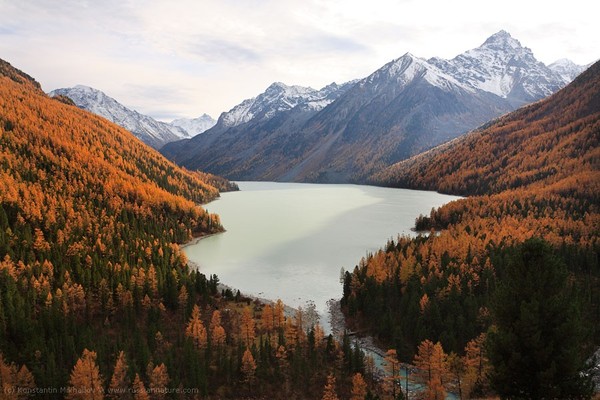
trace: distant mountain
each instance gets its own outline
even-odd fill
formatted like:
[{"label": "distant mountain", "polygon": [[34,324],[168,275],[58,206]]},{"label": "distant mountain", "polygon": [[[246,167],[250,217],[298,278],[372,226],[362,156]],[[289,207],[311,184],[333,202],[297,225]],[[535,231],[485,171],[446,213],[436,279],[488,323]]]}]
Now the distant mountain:
[{"label": "distant mountain", "polygon": [[210,115],[204,114],[197,118],[190,119],[184,118],[173,120],[169,125],[180,127],[187,133],[189,137],[193,137],[211,128],[216,124],[216,120],[214,120]]},{"label": "distant mountain", "polygon": [[550,69],[562,77],[564,81],[568,83],[574,79],[585,70],[593,64],[590,64],[583,66],[576,64],[570,60],[564,58],[556,61],[548,66]]},{"label": "distant mountain", "polygon": [[194,132],[200,131],[201,124],[207,125],[208,118],[200,117],[201,121],[191,120],[179,120],[178,124],[171,124],[159,121],[128,108],[99,90],[81,85],[75,87],[56,89],[48,94],[52,96],[64,96],[70,98],[78,107],[103,117],[123,127],[131,132],[142,141],[151,146],[158,149],[166,143],[195,136],[182,126],[187,126]]},{"label": "distant mountain", "polygon": [[596,62],[566,87],[548,98],[522,108],[494,121],[482,128],[407,160],[400,162],[377,174],[370,183],[431,190],[463,195],[487,195],[524,188],[538,192],[551,191],[567,196],[580,195],[594,205],[600,186],[600,75],[600,62]]},{"label": "distant mountain", "polygon": [[328,182],[362,182],[371,174],[397,162],[459,136],[494,118],[527,103],[543,98],[564,86],[576,72],[578,66],[570,66],[567,73],[560,73],[536,60],[531,51],[503,30],[489,37],[481,46],[449,60],[439,58],[423,59],[409,53],[385,65],[364,79],[339,86],[335,85],[318,90],[275,83],[259,96],[245,101],[220,117],[215,127],[192,139],[168,144],[161,151],[168,157],[189,168],[199,168],[234,179]]},{"label": "distant mountain", "polygon": [[254,98],[245,100],[229,111],[221,114],[215,126],[201,135],[191,139],[168,143],[160,151],[167,156],[176,160],[189,168],[198,168],[199,164],[210,165],[213,170],[227,171],[231,176],[246,179],[277,179],[285,172],[289,162],[287,149],[282,148],[288,143],[288,135],[299,131],[307,121],[349,89],[356,81],[340,84],[333,83],[319,90],[298,86],[290,86],[277,82],[270,85],[265,91]]},{"label": "distant mountain", "polygon": [[438,58],[432,58],[428,61],[453,76],[460,82],[468,86],[495,94],[506,99],[512,104],[517,107],[550,95],[571,81],[575,77],[567,78],[555,72],[541,62],[535,59],[531,50],[523,46],[507,32],[503,30],[488,38],[480,47],[468,51],[450,60],[445,60]]}]

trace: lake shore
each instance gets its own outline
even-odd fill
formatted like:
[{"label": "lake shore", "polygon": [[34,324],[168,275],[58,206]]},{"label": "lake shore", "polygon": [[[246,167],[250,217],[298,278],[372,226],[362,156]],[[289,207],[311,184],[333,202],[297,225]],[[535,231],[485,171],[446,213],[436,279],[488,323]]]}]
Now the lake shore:
[{"label": "lake shore", "polygon": [[179,245],[179,248],[182,249],[194,245],[198,243],[202,240],[213,236],[221,234],[226,232],[226,230],[222,230],[224,231],[209,234],[196,237],[193,238],[189,241],[185,243]]}]

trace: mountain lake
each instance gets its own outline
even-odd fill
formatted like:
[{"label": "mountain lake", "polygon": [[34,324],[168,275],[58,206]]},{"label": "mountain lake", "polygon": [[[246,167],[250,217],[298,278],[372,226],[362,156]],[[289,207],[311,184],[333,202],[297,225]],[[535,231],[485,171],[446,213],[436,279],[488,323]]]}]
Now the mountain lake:
[{"label": "mountain lake", "polygon": [[362,257],[383,247],[388,239],[395,239],[399,234],[414,235],[415,218],[421,214],[428,215],[432,207],[437,207],[461,197],[445,195],[434,192],[355,185],[283,183],[267,182],[237,182],[241,191],[222,193],[220,198],[204,206],[208,211],[219,214],[226,232],[208,237],[184,247],[187,257],[204,275],[216,274],[221,282],[246,295],[272,300],[280,299],[289,306],[306,308],[312,301],[320,317],[320,322],[327,333],[331,330],[327,302],[342,297],[341,269],[352,271]]}]

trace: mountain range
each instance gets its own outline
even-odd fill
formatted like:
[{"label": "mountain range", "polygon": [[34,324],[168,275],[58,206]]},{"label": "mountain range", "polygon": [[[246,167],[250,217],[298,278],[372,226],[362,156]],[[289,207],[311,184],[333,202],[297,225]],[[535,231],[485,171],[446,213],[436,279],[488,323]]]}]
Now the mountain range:
[{"label": "mountain range", "polygon": [[459,136],[492,119],[526,104],[548,96],[564,86],[585,68],[564,60],[547,66],[535,58],[531,50],[523,46],[505,30],[490,36],[480,47],[465,52],[450,60],[435,57],[427,60],[408,53],[388,63],[367,77],[340,85],[333,84],[320,90],[274,83],[258,96],[247,100],[220,116],[216,125],[199,136],[169,143],[160,150],[163,154],[187,168],[204,170],[238,180],[258,180],[332,182],[365,182],[369,176],[383,168]]},{"label": "mountain range", "polygon": [[128,130],[145,143],[157,149],[169,142],[193,137],[203,132],[214,125],[216,121],[206,114],[194,119],[177,119],[169,123],[158,121],[149,116],[142,114],[123,105],[113,98],[101,91],[87,86],[79,85],[74,87],[57,89],[50,92],[49,96],[65,96],[72,100],[78,107],[103,117],[116,124]]}]

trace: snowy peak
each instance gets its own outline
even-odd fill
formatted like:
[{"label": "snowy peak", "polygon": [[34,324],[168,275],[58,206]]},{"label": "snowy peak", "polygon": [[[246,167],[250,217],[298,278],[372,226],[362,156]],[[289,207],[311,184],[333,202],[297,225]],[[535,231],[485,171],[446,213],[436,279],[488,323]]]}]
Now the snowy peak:
[{"label": "snowy peak", "polygon": [[499,50],[514,49],[522,49],[521,43],[516,39],[513,38],[506,30],[501,30],[491,36],[483,43],[481,47]]},{"label": "snowy peak", "polygon": [[390,62],[360,82],[361,87],[368,85],[374,85],[374,89],[387,85],[391,82],[397,87],[402,87],[417,79],[421,79],[445,91],[451,91],[459,88],[463,90],[472,91],[470,87],[462,84],[456,79],[439,68],[433,63],[421,58],[415,56],[410,53],[406,53],[401,57]]},{"label": "snowy peak", "polygon": [[254,98],[248,99],[239,104],[229,111],[222,114],[217,124],[226,128],[237,126],[252,120],[259,121],[270,119],[278,113],[288,111],[297,107],[301,107],[306,110],[318,111],[326,106],[336,99],[341,93],[347,89],[348,84],[340,85],[333,83],[319,90],[308,87],[298,86],[289,86],[280,82],[274,82],[265,91]]},{"label": "snowy peak", "polygon": [[571,82],[588,67],[579,65],[568,59],[564,58],[556,61],[548,66],[550,69],[559,75],[564,79],[565,83]]},{"label": "snowy peak", "polygon": [[195,136],[211,128],[216,124],[216,120],[214,120],[210,115],[204,114],[197,118],[190,119],[186,118],[177,119],[172,121],[170,125],[179,127],[183,129],[191,137]]},{"label": "snowy peak", "polygon": [[454,77],[458,81],[472,88],[490,92],[506,99],[516,106],[540,99],[553,93],[562,87],[567,83],[563,78],[535,58],[531,50],[523,46],[507,32],[502,30],[488,38],[480,47],[467,51],[451,60],[433,58],[428,61],[446,73]]},{"label": "snowy peak", "polygon": [[128,108],[118,102],[118,101],[99,90],[83,85],[78,85],[71,88],[65,88],[57,89],[49,93],[50,96],[63,95],[71,99],[78,107],[103,117],[120,126],[128,130],[145,143],[157,149],[169,142],[191,137],[191,135],[182,127],[158,121],[146,115],[141,114],[134,110]]}]

